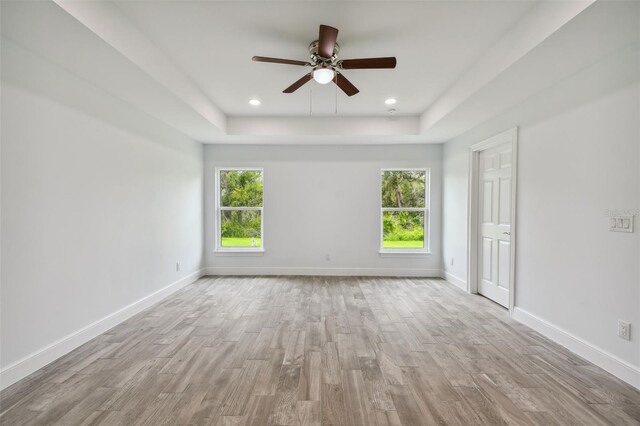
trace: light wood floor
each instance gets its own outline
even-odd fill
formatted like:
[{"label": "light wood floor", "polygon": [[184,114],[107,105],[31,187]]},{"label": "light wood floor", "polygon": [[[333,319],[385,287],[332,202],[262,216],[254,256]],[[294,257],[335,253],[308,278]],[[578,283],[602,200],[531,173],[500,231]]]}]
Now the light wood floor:
[{"label": "light wood floor", "polygon": [[205,278],[86,344],[1,393],[2,425],[71,424],[138,424],[321,425],[529,424],[556,425],[640,424],[640,393],[602,370],[508,318],[506,311],[482,297],[467,295],[442,280],[384,278],[289,277]]}]

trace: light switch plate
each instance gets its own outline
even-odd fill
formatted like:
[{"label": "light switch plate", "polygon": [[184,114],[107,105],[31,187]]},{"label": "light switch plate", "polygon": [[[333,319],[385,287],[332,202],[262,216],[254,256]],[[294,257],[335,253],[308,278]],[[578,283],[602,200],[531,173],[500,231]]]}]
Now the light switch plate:
[{"label": "light switch plate", "polygon": [[617,216],[609,218],[609,232],[620,232],[633,233],[634,223],[634,216]]}]

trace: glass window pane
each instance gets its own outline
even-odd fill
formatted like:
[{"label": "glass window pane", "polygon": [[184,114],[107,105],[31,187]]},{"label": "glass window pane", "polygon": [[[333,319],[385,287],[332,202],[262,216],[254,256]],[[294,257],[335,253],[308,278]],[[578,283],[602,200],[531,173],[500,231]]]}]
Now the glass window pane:
[{"label": "glass window pane", "polygon": [[422,249],[425,247],[424,243],[425,239],[424,230],[424,212],[408,211],[397,211],[391,212],[387,211],[383,213],[383,248],[416,249]]},{"label": "glass window pane", "polygon": [[250,170],[222,170],[220,173],[220,206],[227,207],[262,207],[263,201],[263,176],[262,171]]},{"label": "glass window pane", "polygon": [[425,207],[426,171],[410,171],[382,171],[382,207],[391,208],[401,208],[405,207],[417,208],[421,208]]},{"label": "glass window pane", "polygon": [[261,212],[253,210],[223,210],[221,213],[221,247],[261,247]]}]

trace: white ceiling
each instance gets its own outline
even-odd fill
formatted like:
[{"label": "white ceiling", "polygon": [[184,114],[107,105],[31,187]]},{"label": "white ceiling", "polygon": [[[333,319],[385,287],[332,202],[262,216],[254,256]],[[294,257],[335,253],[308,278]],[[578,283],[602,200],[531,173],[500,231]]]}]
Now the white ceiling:
[{"label": "white ceiling", "polygon": [[[338,115],[384,115],[388,110],[383,101],[388,97],[396,97],[399,102],[395,107],[400,114],[420,114],[474,62],[530,9],[533,3],[528,1],[370,2],[201,2],[170,1],[156,2],[135,1],[119,3],[121,11],[180,67],[226,115],[245,115],[292,116],[309,115],[311,90],[313,115],[335,114],[336,95],[335,84],[320,85],[312,81],[292,95],[281,91],[309,71],[306,67],[251,62],[251,57],[257,55],[302,60],[308,60],[308,44],[318,38],[318,25],[327,24],[339,29],[340,58],[397,56],[398,64],[396,70],[345,70],[345,76],[360,89],[360,93],[350,98],[338,92]],[[258,108],[248,106],[249,98],[259,98],[263,105]]]},{"label": "white ceiling", "polygon": [[[57,0],[32,2],[2,2],[2,78],[102,116],[107,108],[94,97],[87,101],[88,85],[144,114],[146,119],[128,121],[145,122],[156,135],[162,123],[196,140],[206,143],[440,143],[454,138],[582,70],[623,49],[638,50],[640,2],[579,0],[575,1],[401,1],[359,2],[303,1],[296,2],[138,1],[124,2]],[[341,58],[396,55],[399,66],[394,70],[353,70],[344,73],[362,91],[350,99],[339,91],[337,116],[335,112],[335,86],[309,83],[292,96],[280,92],[303,74],[307,68],[250,61],[253,54],[305,60],[308,43],[316,38],[319,23],[340,28]],[[396,97],[398,114],[390,117],[383,102],[386,97]],[[255,97],[263,101],[262,107],[249,107],[247,100]],[[309,115],[310,88],[313,92],[313,114]]]}]

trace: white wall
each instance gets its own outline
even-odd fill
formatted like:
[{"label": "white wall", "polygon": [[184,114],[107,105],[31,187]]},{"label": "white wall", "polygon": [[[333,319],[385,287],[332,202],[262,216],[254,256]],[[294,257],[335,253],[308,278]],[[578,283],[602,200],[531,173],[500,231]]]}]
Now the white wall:
[{"label": "white wall", "polygon": [[[41,96],[41,92],[55,92],[59,86],[72,90],[77,101],[90,99],[113,115],[128,115],[127,120],[143,122],[149,118],[105,94],[93,89],[84,90],[82,83],[58,69],[59,75],[43,70],[40,76],[31,68],[32,81],[19,80],[19,62],[8,63],[3,51],[2,122],[1,302],[1,361],[3,387],[40,367],[167,293],[159,291],[174,283],[176,288],[197,276],[201,268],[203,240],[203,204],[202,146],[182,136],[167,133],[164,139],[145,136],[87,113],[89,106],[83,112]],[[37,83],[39,92],[22,84]],[[182,261],[182,271],[176,272],[176,261]],[[145,297],[147,301],[133,307],[129,306]],[[107,317],[101,324],[93,323]]]},{"label": "white wall", "polygon": [[[469,145],[519,124],[516,281],[515,285],[516,305],[514,316],[636,386],[640,385],[640,229],[633,234],[609,233],[606,210],[622,210],[636,213],[636,224],[640,226],[640,96],[638,51],[633,49],[623,51],[566,80],[467,134],[446,144],[444,148],[443,256],[446,272],[466,282],[467,274],[467,224]],[[632,321],[632,341],[626,341],[617,337],[617,319]]]},{"label": "white wall", "polygon": [[[365,146],[297,146],[211,145],[205,147],[205,201],[206,263],[209,273],[311,274],[378,275],[424,275],[439,276],[441,268],[441,145]],[[380,205],[380,169],[392,167],[431,167],[431,255],[382,257],[379,253]],[[265,252],[263,256],[224,256],[214,253],[214,215],[215,168],[223,166],[264,166],[265,195],[264,210]],[[330,261],[325,260],[325,254],[330,254]]]}]

